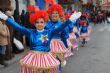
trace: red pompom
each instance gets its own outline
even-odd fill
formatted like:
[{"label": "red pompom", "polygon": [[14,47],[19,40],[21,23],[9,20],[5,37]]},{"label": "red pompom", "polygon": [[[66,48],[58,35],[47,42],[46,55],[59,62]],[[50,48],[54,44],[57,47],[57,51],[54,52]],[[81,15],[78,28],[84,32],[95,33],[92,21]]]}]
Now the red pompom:
[{"label": "red pompom", "polygon": [[55,4],[51,6],[48,8],[48,13],[51,14],[52,14],[53,11],[57,11],[58,12],[60,16],[62,16],[64,12],[63,9],[63,7],[62,6],[58,4]]},{"label": "red pompom", "polygon": [[39,20],[37,19],[42,18],[46,21],[48,21],[49,17],[48,18],[48,13],[44,10],[38,10],[40,11],[36,11],[35,13],[30,15],[30,20],[31,24],[35,24],[36,20]]}]

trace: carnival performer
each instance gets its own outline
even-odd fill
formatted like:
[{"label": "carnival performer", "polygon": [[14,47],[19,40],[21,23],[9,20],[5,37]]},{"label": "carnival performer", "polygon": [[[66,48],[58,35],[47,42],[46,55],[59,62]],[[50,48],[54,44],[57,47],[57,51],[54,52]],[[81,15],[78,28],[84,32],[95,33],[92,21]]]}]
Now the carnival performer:
[{"label": "carnival performer", "polygon": [[[71,46],[71,51],[78,50],[78,36],[79,38],[78,29],[76,23],[75,21],[74,25],[73,23],[71,27],[72,29],[69,35],[68,44],[69,42],[70,40]],[[72,9],[71,14],[76,12],[77,11],[73,10]]]},{"label": "carnival performer", "polygon": [[[69,34],[68,33],[69,37],[67,40],[68,46],[68,50],[65,56],[65,57],[69,57],[73,55],[74,55],[75,51],[78,51],[78,36],[79,38],[78,30],[76,24],[76,22],[73,23],[67,27],[66,26],[66,30]],[[67,19],[70,17],[70,13],[66,13],[65,16],[66,20]],[[77,11],[73,10],[72,10],[71,14]]]},{"label": "carnival performer", "polygon": [[80,32],[80,39],[82,43],[82,46],[84,46],[85,42],[86,44],[88,40],[89,42],[89,36],[91,31],[91,27],[90,26],[89,21],[86,14],[84,12],[81,17],[78,21]]},{"label": "carnival performer", "polygon": [[[68,48],[68,49],[65,55],[65,58],[69,57],[75,54],[73,53],[72,52],[72,44],[70,39],[70,35],[73,31],[73,29],[75,22],[73,23],[68,25],[64,30],[67,34],[64,36],[67,36],[65,40],[67,44],[66,48]],[[70,15],[70,13],[65,13],[65,20],[69,19]]]},{"label": "carnival performer", "polygon": [[53,36],[62,31],[67,25],[72,23],[72,21],[76,20],[78,18],[79,14],[78,13],[76,14],[72,14],[70,18],[62,25],[55,29],[51,30],[46,30],[44,29],[45,25],[48,20],[48,16],[47,12],[43,10],[40,10],[34,13],[34,14],[30,16],[30,22],[34,25],[36,29],[28,29],[22,26],[21,26],[10,18],[1,12],[0,13],[0,18],[4,20],[12,26],[17,30],[22,33],[26,35],[30,41],[30,48],[31,48],[29,52],[22,58],[21,58],[20,62],[21,70],[20,68],[20,73],[59,73],[59,69],[58,68],[60,63],[59,62],[56,58],[54,58],[50,51],[50,42]]},{"label": "carnival performer", "polygon": [[[57,33],[57,34],[53,36],[50,46],[50,49],[52,50],[50,50],[60,62],[60,65],[62,65],[62,63],[66,63],[67,62],[63,60],[66,60],[64,58],[64,54],[65,54],[67,50],[64,44],[61,39],[61,34],[62,36],[61,32],[59,33]],[[53,5],[48,8],[48,12],[50,16],[50,20],[47,24],[45,28],[49,30],[55,29],[61,25],[62,25],[62,21],[61,23],[60,18],[62,16],[64,11],[63,10],[62,6],[58,4],[54,4],[56,5]]]},{"label": "carnival performer", "polygon": [[71,48],[72,52],[78,51],[78,44],[79,32],[77,27],[75,26],[77,25],[74,25],[73,30],[70,34],[69,37],[70,43],[71,41],[72,47]]},{"label": "carnival performer", "polygon": [[[63,32],[57,33],[57,34],[53,36],[50,46],[51,51],[60,62],[61,64],[61,66],[65,66],[66,65],[66,61],[64,56],[67,50],[65,45],[67,45],[67,41],[66,40],[68,36],[69,35],[66,36],[67,33],[64,31],[65,32],[61,31]],[[62,6],[58,4],[55,4],[53,5],[48,8],[48,12],[50,16],[50,20],[47,24],[45,28],[46,29],[50,30],[55,29],[62,25],[64,23],[62,23],[60,18],[63,14],[64,12]],[[81,14],[82,13],[78,13],[77,18],[79,18]]]}]

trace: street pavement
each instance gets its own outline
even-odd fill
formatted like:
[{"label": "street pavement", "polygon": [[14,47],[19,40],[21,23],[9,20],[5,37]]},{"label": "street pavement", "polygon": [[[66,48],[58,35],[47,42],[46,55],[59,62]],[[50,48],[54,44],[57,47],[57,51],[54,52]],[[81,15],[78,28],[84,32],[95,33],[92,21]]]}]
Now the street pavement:
[{"label": "street pavement", "polygon": [[110,24],[100,24],[92,27],[93,29],[91,36],[91,39],[85,47],[80,47],[78,52],[72,57],[68,59],[67,66],[63,69],[62,73],[110,73]]},{"label": "street pavement", "polygon": [[[89,41],[85,47],[79,47],[79,51],[76,52],[75,55],[69,58],[68,57],[67,64],[64,68],[63,68],[61,73],[110,73],[110,37],[109,39],[110,35],[110,24],[99,24],[95,26],[92,26],[91,40]],[[0,67],[0,73],[19,73],[19,62],[18,60],[23,56],[23,52],[22,54],[16,55],[14,59],[9,62],[9,66],[6,68],[5,68],[1,66]]]}]

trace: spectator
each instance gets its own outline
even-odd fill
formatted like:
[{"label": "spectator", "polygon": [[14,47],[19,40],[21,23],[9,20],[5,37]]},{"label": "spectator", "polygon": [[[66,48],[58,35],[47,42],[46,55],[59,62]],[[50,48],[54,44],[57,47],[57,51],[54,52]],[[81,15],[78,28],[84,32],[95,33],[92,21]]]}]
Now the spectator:
[{"label": "spectator", "polygon": [[25,10],[22,10],[22,12],[20,16],[21,24],[24,25],[25,23]]},{"label": "spectator", "polygon": [[8,65],[5,61],[5,55],[6,47],[9,43],[10,39],[10,35],[9,30],[4,21],[0,19],[0,64],[3,65],[5,66],[3,67],[7,67]]},{"label": "spectator", "polygon": [[[13,49],[12,46],[13,42],[13,38],[14,32],[13,34],[14,29],[9,25],[7,25],[9,29],[10,39],[9,45],[7,45],[6,54],[6,60],[8,60],[12,58],[13,56],[14,58],[14,54],[12,53]],[[13,15],[13,12],[10,10],[8,10],[5,12],[7,16],[13,19],[14,19],[12,15]],[[6,22],[6,24],[7,24],[7,23]]]}]

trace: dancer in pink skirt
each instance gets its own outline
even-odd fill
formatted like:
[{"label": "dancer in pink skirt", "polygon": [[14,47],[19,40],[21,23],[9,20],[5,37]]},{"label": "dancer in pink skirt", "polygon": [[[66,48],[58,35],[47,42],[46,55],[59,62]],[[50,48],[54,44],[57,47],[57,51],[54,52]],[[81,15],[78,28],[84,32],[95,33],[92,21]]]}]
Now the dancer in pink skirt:
[{"label": "dancer in pink skirt", "polygon": [[[69,32],[68,33],[69,36],[67,40],[68,47],[68,51],[66,52],[65,57],[69,57],[73,55],[74,55],[75,48],[77,51],[78,45],[77,39],[78,37],[77,38],[76,34],[78,31],[76,25],[75,27],[76,22],[75,22],[73,23],[67,27],[66,26],[67,29],[65,30]],[[65,13],[65,19],[67,19],[71,16],[70,15],[69,13]],[[73,10],[71,14],[77,11]]]},{"label": "dancer in pink skirt", "polygon": [[82,45],[83,47],[85,43],[86,45],[87,41],[89,41],[89,37],[91,30],[91,28],[89,24],[89,21],[86,14],[84,12],[81,17],[78,22],[79,22],[80,28],[80,39],[82,43]]},{"label": "dancer in pink skirt", "polygon": [[[61,33],[57,33],[57,34],[53,36],[50,46],[51,51],[60,62],[62,66],[65,66],[66,62],[65,57],[64,56],[66,52],[68,49],[67,50],[64,42],[66,39],[64,36],[65,36],[65,33],[64,35],[62,31]],[[50,22],[47,23],[46,28],[46,29],[50,30],[55,29],[62,25],[63,23],[62,21],[61,23],[60,16],[61,18],[64,12],[62,6],[58,4],[55,4],[53,5],[48,8],[48,12],[50,16]],[[81,13],[79,14],[77,14],[77,18],[79,18]]]},{"label": "dancer in pink skirt", "polygon": [[[78,36],[79,36],[77,27],[75,25],[73,29],[73,32],[69,35],[69,39],[72,45],[72,50],[74,51],[74,50],[78,50]],[[77,35],[76,34],[77,34]],[[77,36],[78,35],[78,36]]]}]

